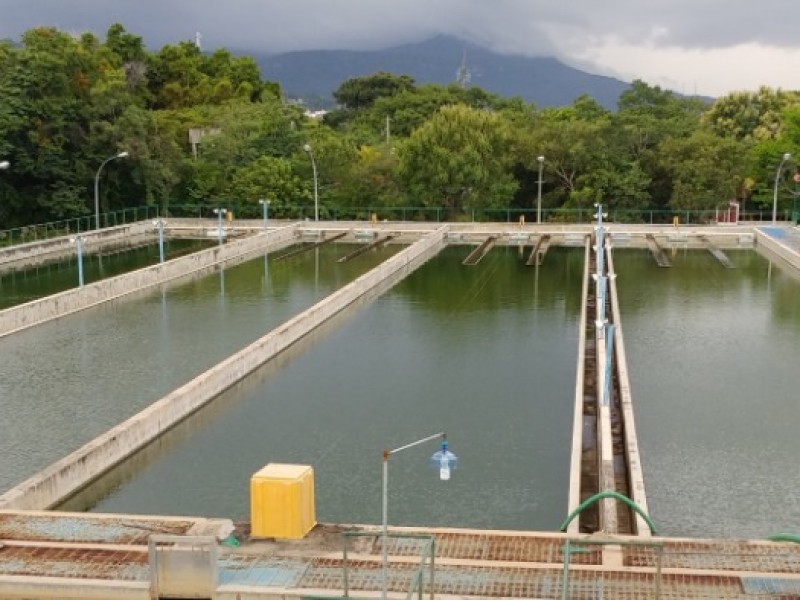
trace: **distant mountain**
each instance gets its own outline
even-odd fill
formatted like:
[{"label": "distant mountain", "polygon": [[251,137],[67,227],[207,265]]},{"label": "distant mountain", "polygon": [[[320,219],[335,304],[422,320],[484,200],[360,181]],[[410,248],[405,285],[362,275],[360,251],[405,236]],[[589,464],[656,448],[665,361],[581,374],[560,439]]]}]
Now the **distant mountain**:
[{"label": "distant mountain", "polygon": [[447,84],[455,82],[464,57],[469,74],[469,84],[506,97],[519,96],[539,107],[568,106],[580,95],[587,94],[609,109],[615,109],[619,95],[629,87],[628,83],[609,77],[594,75],[570,67],[553,58],[535,58],[498,54],[471,43],[445,36],[439,36],[424,42],[404,45],[377,51],[357,51],[335,50],[303,51],[267,56],[250,53],[259,64],[265,79],[280,82],[284,92],[288,97],[331,102],[333,91],[349,78],[369,75],[379,71],[410,75],[418,84],[429,83]]}]

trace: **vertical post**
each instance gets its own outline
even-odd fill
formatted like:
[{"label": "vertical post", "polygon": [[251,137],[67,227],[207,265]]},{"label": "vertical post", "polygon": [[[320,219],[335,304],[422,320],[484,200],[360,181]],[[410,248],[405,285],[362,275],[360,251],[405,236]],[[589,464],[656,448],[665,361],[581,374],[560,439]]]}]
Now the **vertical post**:
[{"label": "vertical post", "polygon": [[536,158],[539,164],[538,175],[538,181],[537,204],[537,224],[541,224],[541,211],[542,189],[542,183],[543,165],[546,157],[540,155]]},{"label": "vertical post", "polygon": [[387,548],[388,536],[388,463],[390,452],[386,448],[383,452],[382,498],[382,592],[382,596],[383,600],[387,599],[388,581],[388,552]]},{"label": "vertical post", "polygon": [[124,151],[108,158],[102,162],[95,175],[94,188],[95,219],[95,229],[100,229],[99,195],[99,180],[102,169],[109,162],[118,158],[124,158],[128,156],[128,151]]},{"label": "vertical post", "polygon": [[305,144],[304,151],[307,152],[311,161],[313,174],[314,196],[314,203],[315,211],[314,210],[315,219],[314,217],[315,222],[319,220],[318,199],[318,177],[316,164],[312,150],[311,146],[309,144]]},{"label": "vertical post", "polygon": [[218,241],[219,245],[223,245],[223,215],[225,215],[227,211],[225,208],[215,208],[213,213],[217,214],[218,220]]},{"label": "vertical post", "polygon": [[79,287],[84,287],[83,255],[83,241],[81,236],[77,236],[71,240],[76,244],[77,260],[78,271]]},{"label": "vertical post", "polygon": [[159,262],[164,264],[164,241],[163,222],[159,218],[158,223],[159,247]]},{"label": "vertical post", "polygon": [[258,203],[262,205],[263,221],[263,230],[266,232],[268,229],[268,209],[270,201],[266,199],[260,199]]},{"label": "vertical post", "polygon": [[777,210],[778,190],[778,186],[780,175],[782,171],[784,164],[789,160],[791,160],[791,154],[786,152],[783,156],[781,161],[776,172],[773,195],[772,225],[777,225]]}]

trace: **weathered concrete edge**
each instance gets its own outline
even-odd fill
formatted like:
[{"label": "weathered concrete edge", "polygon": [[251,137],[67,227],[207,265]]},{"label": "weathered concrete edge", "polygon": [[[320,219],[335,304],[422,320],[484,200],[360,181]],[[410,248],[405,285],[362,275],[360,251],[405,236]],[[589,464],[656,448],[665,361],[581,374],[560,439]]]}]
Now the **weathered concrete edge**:
[{"label": "weathered concrete edge", "polygon": [[446,225],[422,239],[248,346],[83,446],[0,496],[0,509],[41,510],[57,504],[77,491],[132,453],[141,448],[299,339],[386,280],[399,273],[407,274],[445,246]]},{"label": "weathered concrete edge", "polygon": [[772,253],[785,261],[794,268],[800,270],[800,254],[772,237],[756,228],[756,247],[762,246]]},{"label": "weathered concrete edge", "polygon": [[223,262],[232,260],[256,250],[285,243],[295,236],[296,226],[292,225],[281,229],[239,240],[121,275],[92,283],[81,288],[72,289],[0,311],[0,337],[76,312],[83,310],[128,294],[162,284]]},{"label": "weathered concrete edge", "polygon": [[[635,424],[631,389],[628,372],[622,324],[616,284],[616,274],[614,268],[612,251],[608,247],[606,262],[609,274],[609,288],[613,321],[615,328],[614,347],[620,404],[622,413],[626,460],[628,470],[631,499],[649,516],[643,473]],[[640,515],[636,512],[636,534],[641,537],[648,537],[652,535],[648,525]]]},{"label": "weathered concrete edge", "polygon": [[[589,279],[590,251],[591,239],[587,234],[585,249],[581,310],[579,328],[574,407],[570,476],[567,511],[565,515],[571,514],[580,504],[581,473],[582,464],[583,420],[585,353],[587,318],[586,314],[587,310]],[[574,518],[568,527],[568,533],[574,535],[579,534],[579,520]]]},{"label": "weathered concrete edge", "polygon": [[86,231],[67,236],[62,236],[6,247],[0,250],[0,265],[3,265],[31,260],[40,257],[75,253],[74,246],[70,240],[79,235],[84,243],[84,247],[87,251],[110,242],[116,242],[132,236],[137,236],[149,232],[148,221],[140,221],[98,230]]}]

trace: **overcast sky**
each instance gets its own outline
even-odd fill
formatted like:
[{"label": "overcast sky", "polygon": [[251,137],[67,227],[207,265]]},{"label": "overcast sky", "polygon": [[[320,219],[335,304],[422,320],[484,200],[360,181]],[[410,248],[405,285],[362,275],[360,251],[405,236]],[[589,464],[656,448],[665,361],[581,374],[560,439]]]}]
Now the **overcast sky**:
[{"label": "overcast sky", "polygon": [[718,96],[737,90],[756,90],[760,85],[800,90],[800,4],[795,0],[0,0],[0,37],[18,40],[22,32],[39,25],[51,25],[70,32],[93,31],[102,37],[110,24],[120,21],[129,32],[142,36],[150,49],[182,40],[193,40],[200,31],[204,51],[222,47],[239,50],[260,50],[272,53],[308,49],[373,49],[422,40],[437,34],[451,34],[500,52],[533,56],[555,56],[573,67],[630,81],[637,78],[684,93]]}]

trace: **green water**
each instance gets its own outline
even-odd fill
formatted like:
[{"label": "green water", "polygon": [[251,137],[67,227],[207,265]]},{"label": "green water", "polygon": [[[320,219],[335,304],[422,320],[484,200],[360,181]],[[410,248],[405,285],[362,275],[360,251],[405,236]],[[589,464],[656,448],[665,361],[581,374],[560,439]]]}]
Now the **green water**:
[{"label": "green water", "polygon": [[335,262],[355,248],[351,245],[327,245],[283,261],[266,262],[264,256],[176,287],[128,296],[0,339],[0,456],[0,488],[7,489],[94,438],[240,349],[402,249],[399,245],[367,253],[348,263]]},{"label": "green water", "polygon": [[800,282],[752,251],[728,251],[737,268],[725,270],[709,253],[701,251],[676,251],[671,269],[658,269],[646,251],[620,250],[614,253],[623,324],[649,508],[661,534],[761,538],[783,531],[800,531],[800,469],[796,468],[800,449],[800,372],[797,355],[800,348]]},{"label": "green water", "polygon": [[[0,274],[0,310],[77,287],[79,283],[77,256],[73,254],[70,258],[39,266],[11,271]],[[84,280],[85,284],[125,273],[159,263],[159,253],[158,242],[134,248],[117,250],[109,252],[85,254],[83,258]],[[172,240],[166,239],[164,245],[164,253],[167,260],[208,247],[215,242],[204,240]]]},{"label": "green water", "polygon": [[191,420],[129,464],[109,476],[79,501],[97,511],[215,515],[248,519],[249,477],[268,462],[311,464],[315,470],[318,520],[332,522],[381,522],[381,448],[396,447],[444,429],[461,463],[449,482],[441,482],[426,461],[436,444],[410,449],[392,457],[389,472],[390,523],[522,529],[556,529],[566,514],[569,460],[583,252],[575,249],[551,249],[542,268],[527,267],[515,248],[496,248],[476,267],[460,265],[469,248],[455,247],[445,250],[386,294],[301,350],[299,355],[279,366],[269,368],[217,400],[207,411]]}]

